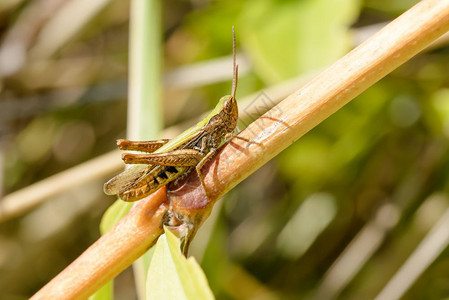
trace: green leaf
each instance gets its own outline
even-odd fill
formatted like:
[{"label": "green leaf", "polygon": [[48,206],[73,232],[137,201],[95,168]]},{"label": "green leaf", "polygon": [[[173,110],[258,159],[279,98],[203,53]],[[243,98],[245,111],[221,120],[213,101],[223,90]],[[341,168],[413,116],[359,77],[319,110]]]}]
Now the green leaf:
[{"label": "green leaf", "polygon": [[193,257],[186,258],[181,254],[180,247],[180,240],[171,232],[165,227],[165,235],[160,236],[156,246],[147,276],[147,299],[200,299],[215,299],[210,289],[204,273],[199,265]]},{"label": "green leaf", "polygon": [[342,56],[350,49],[351,45],[349,26],[356,20],[359,10],[359,0],[318,0],[286,1],[271,0],[267,1],[248,1],[239,21],[240,27],[236,29],[240,34],[240,42],[253,62],[255,70],[267,83],[279,82],[307,71],[326,66]]},{"label": "green leaf", "polygon": [[108,300],[113,299],[113,281],[111,280],[104,285],[91,296],[87,299],[92,300]]}]

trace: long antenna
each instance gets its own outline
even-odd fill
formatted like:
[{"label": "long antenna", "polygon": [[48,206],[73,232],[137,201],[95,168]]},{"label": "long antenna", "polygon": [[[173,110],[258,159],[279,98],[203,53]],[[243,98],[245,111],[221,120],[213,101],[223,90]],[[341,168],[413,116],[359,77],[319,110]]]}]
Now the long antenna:
[{"label": "long antenna", "polygon": [[233,73],[232,92],[231,97],[235,98],[236,91],[237,87],[238,75],[238,66],[236,63],[236,42],[234,26],[232,26],[232,30],[233,46]]}]

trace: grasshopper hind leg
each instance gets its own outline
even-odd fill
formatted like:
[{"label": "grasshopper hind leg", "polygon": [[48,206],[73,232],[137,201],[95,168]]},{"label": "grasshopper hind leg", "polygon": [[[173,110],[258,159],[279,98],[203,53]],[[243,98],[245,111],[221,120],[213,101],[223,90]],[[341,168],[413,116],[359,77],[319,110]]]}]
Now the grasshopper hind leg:
[{"label": "grasshopper hind leg", "polygon": [[133,141],[122,139],[118,139],[117,142],[117,146],[120,150],[137,151],[151,153],[155,151],[164,145],[169,142],[169,139],[163,139],[151,141]]}]

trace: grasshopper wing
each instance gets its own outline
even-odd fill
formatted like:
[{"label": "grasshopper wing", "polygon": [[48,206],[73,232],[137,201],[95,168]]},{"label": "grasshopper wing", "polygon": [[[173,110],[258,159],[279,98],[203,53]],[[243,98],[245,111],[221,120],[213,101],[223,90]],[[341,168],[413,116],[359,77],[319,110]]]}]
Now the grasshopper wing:
[{"label": "grasshopper wing", "polygon": [[108,195],[114,195],[122,193],[128,190],[133,186],[140,181],[147,175],[150,173],[154,166],[150,165],[134,165],[121,173],[117,175],[104,184],[104,193]]}]

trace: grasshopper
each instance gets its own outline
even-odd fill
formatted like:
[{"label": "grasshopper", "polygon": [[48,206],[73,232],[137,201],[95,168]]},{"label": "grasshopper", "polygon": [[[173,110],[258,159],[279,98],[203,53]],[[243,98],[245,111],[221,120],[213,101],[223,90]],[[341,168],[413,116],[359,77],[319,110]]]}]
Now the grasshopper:
[{"label": "grasshopper", "polygon": [[139,200],[149,195],[165,185],[186,175],[195,168],[206,195],[207,191],[200,171],[203,166],[215,153],[222,142],[232,137],[237,125],[238,113],[237,103],[235,98],[238,78],[238,67],[236,63],[235,44],[234,27],[232,31],[233,39],[233,79],[231,95],[223,96],[214,109],[206,118],[194,126],[188,129],[172,140],[165,139],[150,141],[141,141],[117,140],[118,149],[124,150],[145,152],[144,154],[124,153],[122,158],[126,164],[133,164],[133,166],[109,180],[104,186],[104,192],[108,195],[118,195],[122,200],[130,202]]}]

